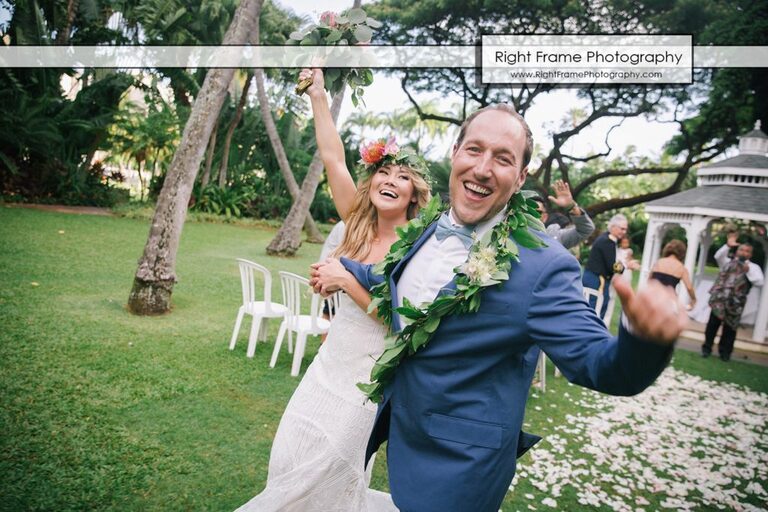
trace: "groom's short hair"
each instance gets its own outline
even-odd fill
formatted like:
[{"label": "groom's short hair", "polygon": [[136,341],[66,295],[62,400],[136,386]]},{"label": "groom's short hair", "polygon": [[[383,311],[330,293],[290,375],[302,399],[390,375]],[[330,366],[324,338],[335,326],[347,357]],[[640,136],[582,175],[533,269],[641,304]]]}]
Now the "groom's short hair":
[{"label": "groom's short hair", "polygon": [[466,130],[473,120],[479,115],[487,111],[495,110],[505,112],[509,114],[520,122],[523,127],[526,134],[526,138],[521,169],[526,168],[531,159],[533,151],[533,139],[531,130],[524,118],[516,110],[512,105],[505,103],[497,103],[479,109],[468,116],[462,124],[455,144],[457,148],[461,145],[466,134]]}]

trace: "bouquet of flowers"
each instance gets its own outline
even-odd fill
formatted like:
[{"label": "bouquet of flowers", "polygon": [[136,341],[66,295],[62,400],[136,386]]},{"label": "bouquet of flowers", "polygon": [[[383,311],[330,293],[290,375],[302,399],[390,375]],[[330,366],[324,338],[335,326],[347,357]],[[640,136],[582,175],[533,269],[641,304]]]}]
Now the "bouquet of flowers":
[{"label": "bouquet of flowers", "polygon": [[[364,10],[359,8],[353,8],[341,14],[328,11],[323,13],[316,25],[311,25],[302,30],[291,33],[288,44],[307,46],[329,46],[362,45],[370,43],[374,29],[382,28],[382,23],[368,16]],[[340,92],[345,84],[350,86],[352,103],[356,106],[361,99],[363,92],[363,87],[371,84],[374,76],[369,68],[332,68],[324,69],[325,81],[325,87],[332,95]],[[299,82],[295,92],[301,96],[312,83],[311,78]]]}]

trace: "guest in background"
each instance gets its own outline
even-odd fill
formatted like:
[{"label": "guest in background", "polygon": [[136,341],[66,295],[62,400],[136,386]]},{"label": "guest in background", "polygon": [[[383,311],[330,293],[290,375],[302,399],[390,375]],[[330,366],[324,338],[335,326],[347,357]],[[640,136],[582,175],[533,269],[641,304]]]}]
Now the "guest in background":
[{"label": "guest in background", "polygon": [[[561,180],[556,180],[553,186],[556,196],[548,196],[549,201],[568,212],[569,217],[556,212],[551,214],[545,208],[543,199],[539,197],[533,198],[539,205],[538,209],[542,220],[546,227],[546,233],[559,242],[567,249],[575,246],[589,237],[595,229],[594,223],[586,212],[577,205],[573,198],[568,184]],[[570,222],[574,222],[572,227],[567,227]]]},{"label": "guest in background", "polygon": [[[710,357],[714,341],[721,323],[723,326],[722,334],[718,346],[718,350],[721,360],[726,362],[730,360],[740,319],[750,290],[753,285],[758,286],[762,285],[764,278],[763,273],[759,266],[749,260],[753,253],[753,247],[747,243],[738,244],[738,232],[730,232],[727,236],[727,243],[715,253],[715,258],[721,271],[710,291],[709,304],[712,310],[705,331],[705,342],[702,347],[702,357]],[[728,254],[731,248],[736,248],[735,258],[731,258]]]},{"label": "guest in background", "polygon": [[695,305],[696,301],[696,296],[689,273],[683,263],[686,254],[687,248],[686,244],[680,240],[674,239],[666,244],[662,251],[662,257],[652,266],[650,278],[658,281],[665,285],[675,289],[678,283],[682,280],[687,290],[690,300],[688,309],[692,309]]},{"label": "guest in background", "polygon": [[[608,223],[608,232],[601,234],[594,242],[591,248],[589,256],[582,278],[583,287],[595,290],[603,296],[603,303],[599,315],[602,320],[605,316],[610,298],[610,281],[614,274],[621,274],[624,270],[624,265],[617,261],[617,242],[626,236],[628,225],[626,217],[621,214],[615,214]],[[596,299],[590,298],[590,306],[595,307]]]},{"label": "guest in background", "polygon": [[632,280],[633,271],[640,268],[640,264],[633,256],[633,250],[631,247],[629,238],[625,236],[619,242],[617,250],[617,261],[621,262],[624,267],[621,278],[626,280],[631,286]]}]

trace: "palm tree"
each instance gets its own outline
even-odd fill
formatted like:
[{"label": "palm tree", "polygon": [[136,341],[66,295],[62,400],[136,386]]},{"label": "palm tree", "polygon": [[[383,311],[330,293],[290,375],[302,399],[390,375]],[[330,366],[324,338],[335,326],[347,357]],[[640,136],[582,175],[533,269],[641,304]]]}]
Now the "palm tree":
[{"label": "palm tree", "polygon": [[[202,160],[204,151],[227,93],[227,88],[234,74],[234,69],[209,69],[184,129],[181,141],[172,161],[158,199],[149,235],[135,275],[132,289],[128,301],[128,307],[132,312],[143,315],[162,314],[168,312],[171,306],[171,296],[176,279],[175,264],[181,233],[196,176]],[[252,32],[258,23],[263,0],[242,0],[224,37],[223,45],[239,45],[249,41]]]}]

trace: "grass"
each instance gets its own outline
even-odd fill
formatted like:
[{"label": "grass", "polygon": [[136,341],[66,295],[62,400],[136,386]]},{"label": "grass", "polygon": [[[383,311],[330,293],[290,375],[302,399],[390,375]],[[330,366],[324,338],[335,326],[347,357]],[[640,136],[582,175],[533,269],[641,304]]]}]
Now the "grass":
[{"label": "grass", "polygon": [[[226,349],[241,295],[235,257],[254,259],[274,270],[282,269],[304,274],[319,252],[320,246],[304,244],[295,259],[268,258],[263,250],[275,232],[271,227],[197,223],[186,224],[177,263],[178,283],[174,289],[172,314],[147,319],[129,314],[124,307],[149,228],[147,219],[71,215],[0,206],[0,431],[0,510],[233,510],[263,488],[272,438],[283,410],[299,379],[290,378],[290,358],[283,352],[275,369],[267,368],[272,345],[258,345],[254,359],[245,358],[247,329],[243,329],[234,353]],[[727,366],[680,351],[674,365],[709,379],[735,382],[768,393],[767,369],[736,362]],[[550,378],[546,395],[532,394],[526,421],[530,432],[546,434],[570,412],[565,393],[575,396],[582,391],[560,379]],[[524,506],[523,492],[539,493],[523,481],[505,501],[504,509]],[[387,489],[384,456],[378,456],[372,487]],[[317,351],[317,340],[309,342],[303,370]],[[277,322],[270,325],[270,338],[275,339]],[[279,297],[279,282],[275,278],[273,295]]]}]

